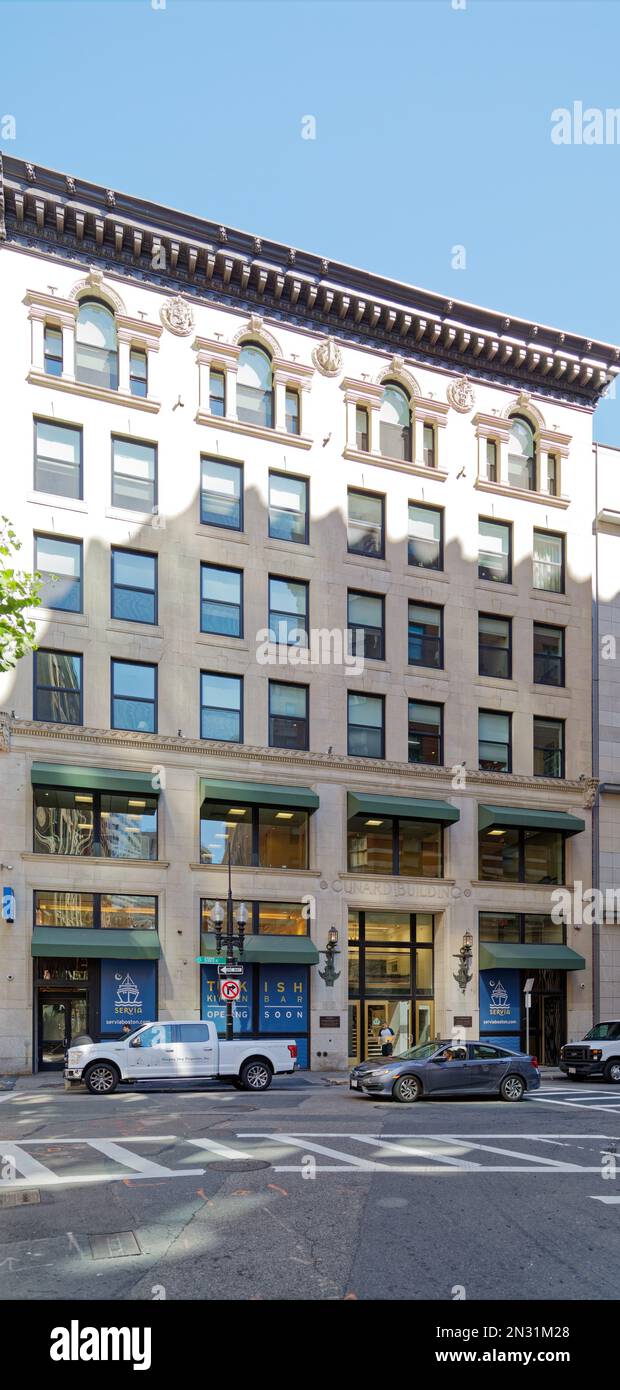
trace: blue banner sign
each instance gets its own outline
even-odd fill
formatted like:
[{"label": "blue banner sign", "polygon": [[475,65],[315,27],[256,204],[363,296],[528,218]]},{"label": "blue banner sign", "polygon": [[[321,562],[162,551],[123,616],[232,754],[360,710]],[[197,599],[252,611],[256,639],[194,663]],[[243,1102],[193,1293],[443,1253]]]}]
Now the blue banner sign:
[{"label": "blue banner sign", "polygon": [[294,1034],[298,1032],[306,1032],[308,1025],[308,968],[289,965],[260,966],[259,977],[259,1028],[261,1032]]},{"label": "blue banner sign", "polygon": [[[202,965],[201,970],[201,1019],[214,1022],[219,1036],[226,1034],[226,1003],[220,999],[220,982],[217,967]],[[246,967],[245,975],[238,981],[241,992],[239,1000],[232,1004],[234,1035],[252,1033],[252,985],[253,971]]]},{"label": "blue banner sign", "polygon": [[156,965],[154,961],[101,960],[101,1033],[120,1033],[125,1023],[134,1028],[157,1018],[156,985]]},{"label": "blue banner sign", "polygon": [[495,969],[480,971],[480,1032],[509,1033],[514,1034],[520,1030],[521,1012],[520,970],[495,968]]}]

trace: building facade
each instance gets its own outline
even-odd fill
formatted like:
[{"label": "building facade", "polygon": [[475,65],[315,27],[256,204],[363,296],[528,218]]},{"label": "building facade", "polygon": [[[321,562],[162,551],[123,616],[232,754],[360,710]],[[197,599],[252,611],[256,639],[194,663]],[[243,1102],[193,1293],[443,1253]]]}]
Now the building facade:
[{"label": "building facade", "polygon": [[389,1021],[401,1046],[440,1033],[524,1041],[523,984],[534,978],[529,1042],[540,1058],[553,1061],[562,1039],[590,1025],[595,995],[591,932],[554,918],[555,889],[591,881],[593,780],[591,676],[595,493],[591,413],[618,368],[618,349],[420,291],[6,157],[0,175],[0,272],[4,455],[2,508],[23,541],[23,563],[42,574],[37,651],[1,679],[0,855],[8,919],[0,925],[0,1071],[59,1066],[67,1038],[85,1031],[110,1036],[142,1017],[224,1018],[213,961],[212,907],[226,898],[229,853],[235,901],[248,904],[243,992],[235,1026],[249,1035],[295,1035],[302,1065],[329,1069],[377,1053],[379,1028]]}]

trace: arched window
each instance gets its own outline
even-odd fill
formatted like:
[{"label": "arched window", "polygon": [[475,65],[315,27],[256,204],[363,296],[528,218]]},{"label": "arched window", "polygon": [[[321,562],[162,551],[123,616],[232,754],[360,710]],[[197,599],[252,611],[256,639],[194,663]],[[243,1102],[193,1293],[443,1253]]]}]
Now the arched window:
[{"label": "arched window", "polygon": [[115,319],[112,310],[101,301],[91,298],[85,298],[80,301],[77,323],[75,372],[77,381],[114,390],[118,389],[118,351]]},{"label": "arched window", "polygon": [[380,412],[380,452],[384,456],[411,461],[411,414],[409,400],[404,390],[391,381],[384,386],[383,400]]},{"label": "arched window", "polygon": [[513,416],[511,420],[508,456],[508,478],[509,484],[520,489],[531,490],[536,490],[536,447],[533,427],[528,420],[521,416]]},{"label": "arched window", "polygon": [[271,360],[266,352],[254,343],[243,344],[239,355],[237,381],[237,417],[241,421],[265,427],[273,427],[273,389]]}]

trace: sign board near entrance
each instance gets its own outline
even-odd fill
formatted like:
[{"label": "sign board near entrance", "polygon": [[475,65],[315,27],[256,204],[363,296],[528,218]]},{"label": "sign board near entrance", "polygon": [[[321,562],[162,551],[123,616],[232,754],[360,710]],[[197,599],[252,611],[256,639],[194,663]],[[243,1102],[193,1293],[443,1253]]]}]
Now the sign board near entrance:
[{"label": "sign board near entrance", "polygon": [[521,1010],[520,973],[519,969],[500,969],[480,970],[480,1031],[500,1033],[505,1032],[514,1034],[520,1030]]},{"label": "sign board near entrance", "polygon": [[156,994],[156,962],[132,960],[101,960],[101,1006],[100,1025],[102,1033],[120,1033],[124,1025],[128,1024],[133,1028],[155,1018],[157,1013]]}]

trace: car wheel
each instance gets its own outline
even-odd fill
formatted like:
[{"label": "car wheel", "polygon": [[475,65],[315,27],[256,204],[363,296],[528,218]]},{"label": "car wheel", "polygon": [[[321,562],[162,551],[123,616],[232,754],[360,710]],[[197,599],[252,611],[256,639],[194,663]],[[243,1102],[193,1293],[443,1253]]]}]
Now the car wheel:
[{"label": "car wheel", "polygon": [[605,1081],[616,1084],[620,1083],[620,1058],[612,1058],[606,1063],[603,1074]]},{"label": "car wheel", "polygon": [[503,1100],[512,1102],[521,1101],[525,1091],[525,1084],[523,1080],[520,1076],[512,1074],[503,1079],[500,1086],[500,1095]]},{"label": "car wheel", "polygon": [[94,1063],[86,1069],[84,1076],[85,1084],[90,1093],[98,1095],[105,1094],[110,1094],[116,1090],[120,1078],[116,1067],[108,1063]]},{"label": "car wheel", "polygon": [[405,1075],[398,1078],[393,1087],[392,1094],[394,1099],[402,1103],[412,1103],[417,1101],[422,1094],[422,1086],[418,1078],[412,1075]]},{"label": "car wheel", "polygon": [[243,1089],[253,1091],[264,1091],[270,1086],[273,1074],[269,1064],[260,1060],[246,1061],[241,1070],[239,1080]]}]

